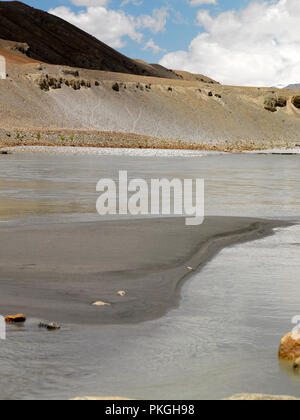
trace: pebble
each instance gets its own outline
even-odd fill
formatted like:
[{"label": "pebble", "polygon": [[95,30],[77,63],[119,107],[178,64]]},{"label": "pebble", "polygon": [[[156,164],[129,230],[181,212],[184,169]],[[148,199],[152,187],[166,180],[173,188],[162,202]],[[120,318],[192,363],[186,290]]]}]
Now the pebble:
[{"label": "pebble", "polygon": [[47,323],[41,323],[39,324],[39,328],[44,328],[50,331],[57,330],[61,329],[61,326],[59,324],[52,322],[54,323],[45,324]]},{"label": "pebble", "polygon": [[112,306],[108,303],[107,303],[100,301],[98,301],[91,304],[94,306]]}]

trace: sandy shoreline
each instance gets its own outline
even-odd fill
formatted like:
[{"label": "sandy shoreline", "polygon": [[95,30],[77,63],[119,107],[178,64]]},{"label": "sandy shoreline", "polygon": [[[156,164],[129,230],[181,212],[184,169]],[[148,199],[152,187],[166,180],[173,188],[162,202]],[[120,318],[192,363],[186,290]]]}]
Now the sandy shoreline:
[{"label": "sandy shoreline", "polygon": [[17,146],[0,148],[0,153],[6,152],[9,154],[38,154],[61,155],[88,155],[111,156],[130,156],[153,157],[181,157],[206,156],[219,154],[236,153],[286,155],[300,155],[300,148],[284,148],[244,150],[212,150],[208,148],[206,149],[192,149],[160,148],[141,148],[131,147],[127,148],[111,147],[94,147],[90,146],[86,147],[82,146],[38,146],[35,145],[31,146]]},{"label": "sandy shoreline", "polygon": [[94,147],[81,147],[59,146],[18,146],[16,147],[11,147],[3,149],[6,151],[13,154],[38,154],[61,155],[96,155],[107,156],[111,155],[118,156],[133,156],[156,157],[167,157],[172,156],[176,157],[205,156],[216,154],[224,154],[223,152],[204,150],[173,149],[150,149],[140,148]]},{"label": "sandy shoreline", "polygon": [[[31,317],[64,323],[85,324],[129,324],[151,320],[163,316],[168,310],[177,306],[180,298],[180,287],[191,274],[190,266],[195,270],[200,268],[222,248],[235,243],[252,240],[272,234],[274,228],[287,223],[245,218],[221,217],[208,217],[203,225],[198,227],[186,227],[183,219],[157,219],[54,225],[14,226],[1,226],[2,241],[0,245],[1,289],[0,305],[2,314],[22,312]],[[111,306],[99,307],[90,306],[93,301],[105,301]],[[128,294],[124,297],[117,296],[118,290],[125,290]]]},{"label": "sandy shoreline", "polygon": [[265,140],[252,140],[246,139],[228,140],[225,135],[223,140],[214,141],[212,140],[204,140],[199,142],[176,139],[161,138],[129,132],[119,132],[88,130],[74,130],[58,129],[54,130],[24,129],[16,129],[11,130],[0,128],[0,150],[23,151],[33,152],[38,150],[42,152],[48,152],[52,149],[80,149],[101,150],[105,149],[132,150],[139,150],[146,151],[151,150],[159,151],[163,150],[201,153],[202,152],[252,152],[276,150],[295,150],[300,154],[300,146],[298,141],[275,140],[271,141]]}]

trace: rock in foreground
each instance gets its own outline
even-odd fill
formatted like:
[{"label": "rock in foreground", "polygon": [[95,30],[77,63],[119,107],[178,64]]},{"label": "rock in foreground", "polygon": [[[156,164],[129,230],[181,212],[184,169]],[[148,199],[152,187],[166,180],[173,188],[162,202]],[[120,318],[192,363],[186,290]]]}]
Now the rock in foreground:
[{"label": "rock in foreground", "polygon": [[8,323],[25,323],[26,321],[26,317],[22,314],[18,314],[16,315],[6,316],[5,318],[5,322]]},{"label": "rock in foreground", "polygon": [[281,341],[279,351],[279,358],[285,360],[295,361],[296,359],[300,358],[300,329],[298,332],[296,331],[288,333]]}]

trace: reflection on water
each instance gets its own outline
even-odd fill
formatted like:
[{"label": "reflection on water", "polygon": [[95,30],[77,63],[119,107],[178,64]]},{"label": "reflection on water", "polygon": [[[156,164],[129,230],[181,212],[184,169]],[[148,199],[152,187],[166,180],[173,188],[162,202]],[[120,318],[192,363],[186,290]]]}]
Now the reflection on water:
[{"label": "reflection on water", "polygon": [[[284,229],[279,229],[274,236],[257,241],[226,248],[200,272],[195,274],[183,289],[181,305],[161,319],[135,326],[89,327],[67,325],[57,334],[47,334],[37,328],[38,320],[30,320],[23,328],[9,327],[7,341],[0,344],[0,396],[4,398],[68,398],[78,395],[123,395],[136,398],[222,398],[235,393],[246,392],[299,395],[300,376],[295,376],[288,363],[278,363],[277,354],[280,338],[293,327],[290,320],[300,313],[299,296],[300,240],[300,225]],[[199,158],[162,158],[80,157],[23,155],[1,160],[0,173],[0,219],[4,221],[10,218],[29,223],[39,220],[50,222],[73,220],[84,221],[98,218],[94,210],[96,198],[95,185],[100,177],[112,177],[117,180],[119,169],[128,170],[131,177],[181,177],[203,177],[206,181],[206,214],[283,218],[299,220],[300,156],[270,156],[234,155]]]}]

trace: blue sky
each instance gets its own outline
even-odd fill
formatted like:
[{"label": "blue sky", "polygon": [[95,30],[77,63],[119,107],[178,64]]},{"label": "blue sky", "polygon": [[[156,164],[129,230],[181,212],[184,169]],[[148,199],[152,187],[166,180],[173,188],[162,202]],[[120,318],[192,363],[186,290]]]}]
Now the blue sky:
[{"label": "blue sky", "polygon": [[70,22],[93,35],[129,57],[142,59],[149,62],[157,62],[169,68],[186,70],[207,75],[222,83],[255,86],[255,85],[276,86],[300,82],[300,0],[136,0],[46,0],[42,2],[35,0],[27,0],[27,4],[50,12]]}]

